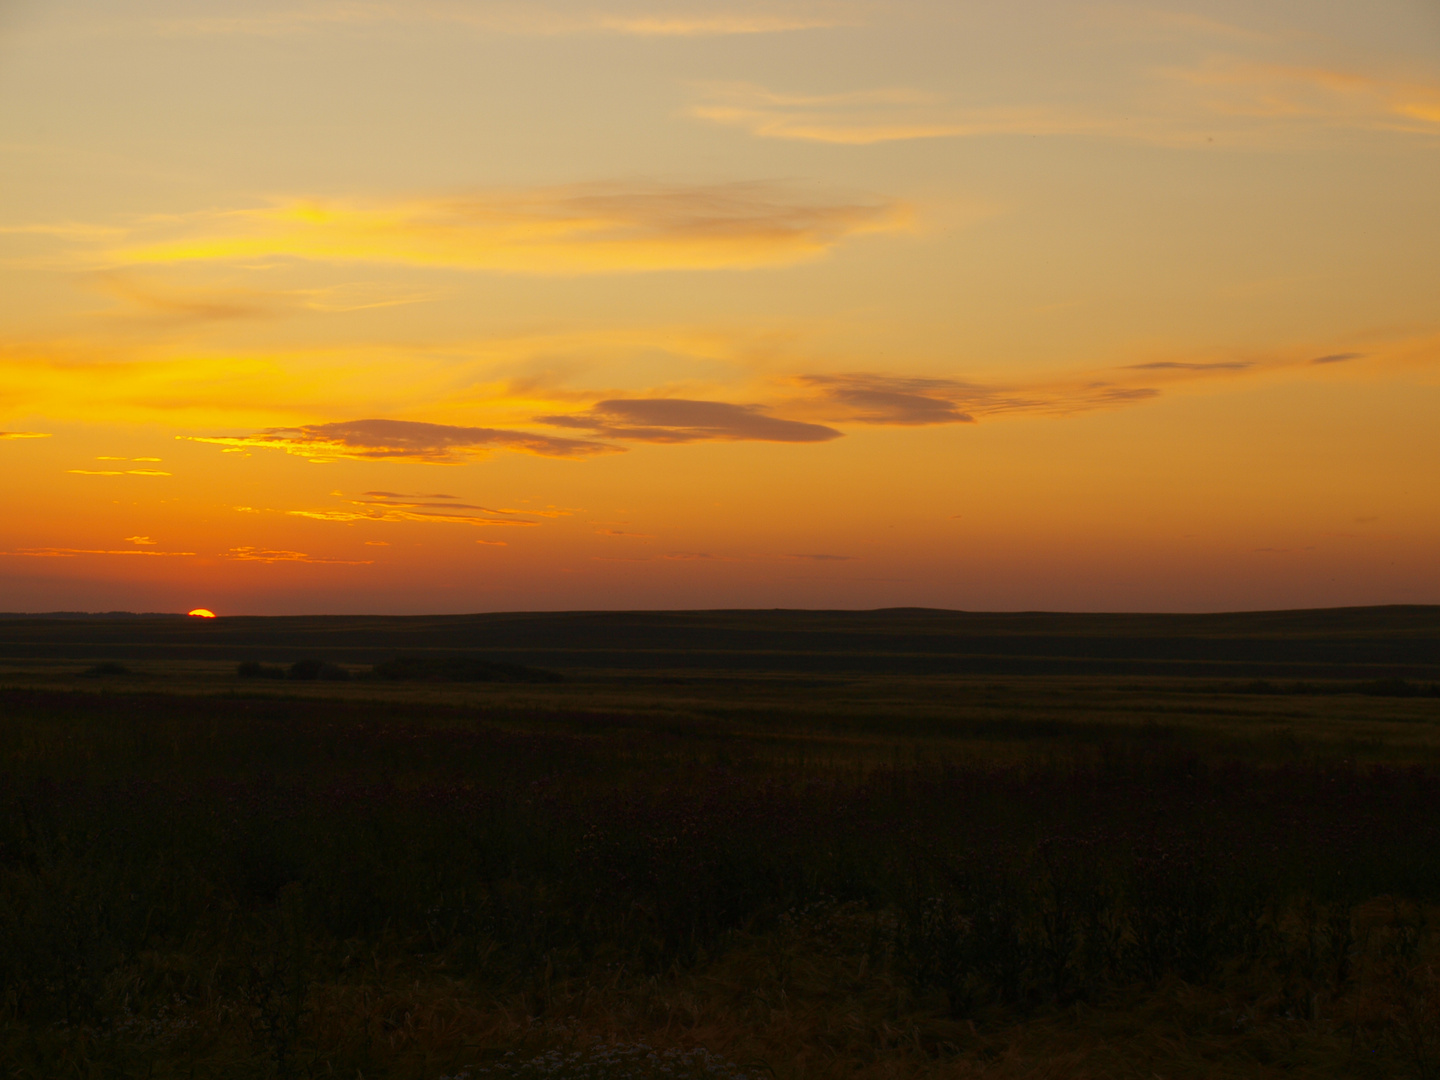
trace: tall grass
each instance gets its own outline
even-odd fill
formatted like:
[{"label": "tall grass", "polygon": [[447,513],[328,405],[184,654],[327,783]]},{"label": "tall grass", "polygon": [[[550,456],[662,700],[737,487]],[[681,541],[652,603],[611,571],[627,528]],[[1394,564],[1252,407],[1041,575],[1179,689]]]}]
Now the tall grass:
[{"label": "tall grass", "polygon": [[783,766],[652,739],[498,730],[463,709],[315,700],[110,696],[0,692],[0,1053],[16,1075],[438,1076],[442,1068],[504,1069],[503,1049],[521,1053],[521,1034],[454,1040],[445,1063],[394,1054],[411,1020],[370,1012],[373,999],[441,979],[451,995],[521,1010],[531,1024],[563,1020],[577,993],[622,995],[724,967],[726,958],[795,932],[798,912],[845,912],[853,964],[939,1016],[989,1029],[1084,1006],[1098,1009],[1169,984],[1222,987],[1239,978],[1269,980],[1290,1016],[1316,1017],[1360,996],[1390,1019],[1365,1029],[1365,1045],[1401,1069],[1432,1076],[1440,1058],[1427,906],[1440,899],[1440,771],[1291,763],[1272,766],[1204,760],[1162,747],[1026,765]]}]

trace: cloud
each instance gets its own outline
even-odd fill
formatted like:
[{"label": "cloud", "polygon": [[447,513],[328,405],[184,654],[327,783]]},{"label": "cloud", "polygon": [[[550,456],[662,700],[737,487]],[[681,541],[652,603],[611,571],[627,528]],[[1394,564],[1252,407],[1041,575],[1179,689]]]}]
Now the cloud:
[{"label": "cloud", "polygon": [[647,534],[604,528],[594,530],[597,535],[612,537],[627,538],[640,538],[647,539],[654,538],[654,534]]},{"label": "cloud", "polygon": [[1123,385],[1105,377],[1087,377],[1012,385],[989,385],[956,379],[894,376],[871,373],[847,373],[828,375],[801,375],[791,381],[812,392],[807,400],[794,403],[834,422],[908,426],[977,422],[978,418],[1020,413],[1059,415],[1144,402],[1160,395],[1156,387]]},{"label": "cloud", "polygon": [[100,476],[121,476],[125,475],[167,477],[172,476],[170,472],[154,470],[97,470],[71,469],[66,473],[81,475]]},{"label": "cloud", "polygon": [[779,556],[784,559],[817,562],[829,562],[854,561],[856,557],[847,555],[825,554],[788,554]]},{"label": "cloud", "polygon": [[1168,77],[1199,88],[1207,94],[1204,104],[1210,112],[1226,116],[1271,121],[1306,122],[1323,125],[1416,133],[1440,134],[1440,84],[1376,77],[1356,71],[1311,66],[1262,63],[1221,56],[1195,68],[1167,70]]},{"label": "cloud", "polygon": [[166,286],[140,281],[132,276],[118,273],[105,273],[97,276],[96,283],[101,289],[152,315],[186,322],[215,322],[250,320],[275,317],[286,313],[294,304],[281,294],[244,289],[206,289]]},{"label": "cloud", "polygon": [[833,7],[828,13],[787,12],[772,9],[767,11],[700,11],[693,14],[601,15],[595,20],[599,27],[614,32],[649,37],[682,37],[752,35],[860,25],[854,13],[844,14]]},{"label": "cloud", "polygon": [[902,204],[873,199],[821,199],[766,182],[719,184],[591,184],[520,191],[494,191],[393,203],[294,201],[263,208],[197,216],[184,222],[178,238],[112,250],[105,256],[114,264],[155,264],[290,256],[307,260],[378,262],[528,274],[557,275],[752,268],[787,265],[818,257],[852,236],[900,230],[908,225],[908,211]]},{"label": "cloud", "polygon": [[49,433],[28,432],[12,431],[0,431],[0,440],[13,440],[28,439],[49,438],[53,436]]},{"label": "cloud", "polygon": [[856,145],[919,139],[967,137],[1000,134],[1046,135],[1081,131],[1099,131],[1116,125],[1070,111],[1043,106],[961,108],[946,103],[943,99],[914,88],[901,87],[823,95],[783,93],[750,83],[721,83],[702,86],[705,100],[689,108],[689,116],[743,129],[758,137]]},{"label": "cloud", "polygon": [[29,557],[66,558],[89,555],[166,557],[193,557],[195,552],[175,552],[134,549],[105,550],[101,549],[80,549],[47,547],[4,552],[0,554]]},{"label": "cloud", "polygon": [[258,290],[245,288],[180,286],[145,279],[129,273],[109,271],[94,275],[96,287],[124,302],[125,307],[101,313],[100,317],[131,319],[140,318],[182,323],[246,322],[277,319],[304,314],[335,314],[434,301],[436,295],[399,289],[380,283],[350,283],[322,288],[289,290]]},{"label": "cloud", "polygon": [[443,493],[415,494],[399,493],[379,490],[362,492],[363,496],[379,499],[427,500],[441,499],[446,500],[456,500],[458,496]]},{"label": "cloud", "polygon": [[279,563],[295,563],[345,565],[373,565],[373,560],[345,560],[311,555],[298,551],[264,549],[255,547],[246,546],[232,548],[220,557],[238,561],[257,562],[270,564]]},{"label": "cloud", "polygon": [[118,227],[68,222],[66,223],[43,223],[19,225],[0,226],[0,235],[35,235],[57,237],[65,239],[91,241],[112,240],[125,236],[125,229]]},{"label": "cloud", "polygon": [[656,443],[679,443],[714,440],[802,443],[822,442],[841,437],[842,433],[830,427],[768,416],[758,406],[671,398],[601,400],[585,413],[536,417],[537,422],[592,431],[613,438]]},{"label": "cloud", "polygon": [[670,561],[708,561],[729,562],[738,561],[734,558],[706,552],[670,552],[659,557],[663,560]]},{"label": "cloud", "polygon": [[[286,511],[287,515],[344,523],[367,522],[415,522],[463,524],[477,526],[501,525],[516,526],[534,526],[539,522],[518,516],[529,512],[504,508],[495,508],[455,501],[453,496],[411,496],[390,492],[366,492],[360,497],[347,499],[348,509],[294,510]],[[561,516],[564,512],[551,511],[545,516]],[[441,502],[429,501],[434,499],[446,500]]]},{"label": "cloud", "polygon": [[467,427],[388,419],[364,419],[287,428],[271,428],[251,435],[231,437],[177,436],[182,439],[237,448],[251,447],[281,450],[316,461],[341,459],[402,461],[430,463],[451,463],[496,450],[510,450],[552,457],[576,458],[621,449],[598,442],[491,428]]},{"label": "cloud", "polygon": [[139,545],[154,545],[156,542],[148,536],[133,536],[124,538],[129,542]]},{"label": "cloud", "polygon": [[820,388],[828,401],[854,407],[843,417],[854,422],[877,424],[918,425],[974,422],[974,417],[958,407],[957,400],[967,392],[973,393],[977,388],[950,380],[854,374],[831,376],[801,376],[800,382]]},{"label": "cloud", "polygon": [[1237,371],[1254,367],[1254,361],[1189,362],[1167,361],[1157,361],[1124,366],[1126,370],[1161,371],[1166,370],[1189,371]]},{"label": "cloud", "polygon": [[[1133,140],[1167,146],[1206,145],[1219,136],[1232,143],[1272,138],[1277,124],[1440,134],[1440,84],[1320,67],[1259,62],[1223,55],[1194,66],[1153,71],[1128,105],[1114,104],[1085,107],[1067,103],[980,105],[958,103],[910,86],[822,94],[786,92],[747,82],[699,83],[699,99],[686,110],[690,117],[744,130],[757,137],[858,145],[907,140],[1005,135],[1079,135]],[[1166,93],[1166,86],[1185,88],[1182,94]],[[1260,41],[1263,35],[1238,35]]]},{"label": "cloud", "polygon": [[1322,365],[1345,362],[1356,359],[1363,358],[1365,354],[1349,352],[1347,353],[1340,353],[1323,355],[1310,360],[1310,364],[1315,365]]},{"label": "cloud", "polygon": [[396,22],[425,22],[460,25],[482,33],[526,35],[620,34],[647,37],[678,37],[751,35],[860,24],[857,6],[840,3],[798,5],[732,6],[666,4],[653,12],[627,4],[626,12],[613,12],[594,7],[566,10],[563,6],[493,1],[486,3],[413,2],[409,3],[328,3],[257,12],[237,17],[204,17],[162,20],[153,25],[163,34],[174,36],[244,35],[277,37],[315,32],[339,25],[380,25]]}]

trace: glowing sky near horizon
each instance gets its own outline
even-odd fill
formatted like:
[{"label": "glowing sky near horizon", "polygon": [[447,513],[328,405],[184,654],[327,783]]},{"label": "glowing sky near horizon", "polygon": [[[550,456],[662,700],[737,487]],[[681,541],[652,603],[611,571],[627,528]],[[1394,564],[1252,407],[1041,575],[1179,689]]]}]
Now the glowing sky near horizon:
[{"label": "glowing sky near horizon", "polygon": [[1180,610],[1440,602],[1440,12],[1430,0],[1150,3],[591,0],[243,3],[218,0],[11,0],[0,15],[0,611],[212,609],[223,614],[585,608],[945,606],[975,609]]}]

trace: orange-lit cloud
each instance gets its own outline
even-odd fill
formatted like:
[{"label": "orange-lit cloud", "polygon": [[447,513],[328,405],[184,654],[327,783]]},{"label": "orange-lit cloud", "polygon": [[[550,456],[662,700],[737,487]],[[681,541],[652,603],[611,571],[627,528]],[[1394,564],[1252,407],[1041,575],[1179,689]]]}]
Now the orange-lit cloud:
[{"label": "orange-lit cloud", "polygon": [[50,433],[27,432],[15,431],[0,431],[0,440],[9,440],[30,439],[47,438],[52,437]]},{"label": "orange-lit cloud", "polygon": [[1151,386],[1124,386],[1099,378],[1066,383],[1007,387],[986,385],[945,378],[905,377],[866,373],[799,376],[795,382],[817,392],[814,402],[826,410],[825,415],[838,422],[909,426],[974,422],[977,417],[1030,412],[1060,414],[1138,403],[1157,397],[1161,391]]},{"label": "orange-lit cloud", "polygon": [[851,236],[904,229],[909,212],[899,203],[876,200],[820,199],[764,182],[695,185],[610,183],[432,198],[398,203],[295,201],[258,209],[199,216],[187,222],[180,237],[112,249],[104,257],[115,265],[286,257],[323,261],[395,263],[517,273],[563,275],[679,270],[733,269],[785,265],[817,257]]},{"label": "orange-lit cloud", "polygon": [[173,475],[169,472],[156,470],[97,470],[71,469],[66,471],[71,474],[97,476],[122,476],[126,475],[160,477],[167,477]]},{"label": "orange-lit cloud", "polygon": [[479,526],[535,526],[537,522],[521,515],[553,517],[566,515],[564,511],[535,512],[504,508],[495,508],[461,502],[448,495],[411,496],[390,492],[366,492],[361,497],[347,499],[349,509],[294,510],[286,511],[289,515],[321,520],[349,523],[362,522],[416,522],[461,524]]},{"label": "orange-lit cloud", "polygon": [[118,556],[178,557],[194,557],[196,552],[177,552],[128,549],[107,550],[103,549],[84,549],[52,547],[22,549],[15,551],[0,552],[0,554],[17,556],[51,558],[68,558],[91,555]]},{"label": "orange-lit cloud", "polygon": [[1072,110],[1043,106],[1016,106],[976,108],[955,107],[936,95],[903,87],[822,95],[785,93],[748,83],[711,84],[703,88],[705,99],[688,110],[690,116],[746,130],[757,137],[855,145],[910,140],[1004,134],[1034,135],[1101,131],[1119,128],[1117,122],[1083,115]]},{"label": "orange-lit cloud", "polygon": [[690,14],[678,13],[673,10],[652,14],[600,15],[596,20],[598,26],[610,31],[648,37],[695,37],[768,34],[860,24],[857,12],[841,12],[836,5],[830,5],[830,12],[786,12],[780,4],[765,10],[697,10]]},{"label": "orange-lit cloud", "polygon": [[[1151,84],[1130,107],[1044,103],[968,106],[910,86],[825,94],[782,92],[751,83],[712,83],[699,86],[701,99],[686,111],[695,118],[742,129],[757,137],[857,145],[909,140],[1004,135],[1087,135],[1172,145],[1199,145],[1215,133],[1218,116],[1231,122],[1221,129],[1230,139],[1251,140],[1269,124],[1301,122],[1330,127],[1360,127],[1399,132],[1440,134],[1440,84],[1375,77],[1361,72],[1259,62],[1224,56],[1190,68],[1166,69],[1151,76]],[[1167,97],[1153,93],[1155,80],[1197,88],[1202,96]]]},{"label": "orange-lit cloud", "polygon": [[564,5],[518,2],[452,3],[416,0],[410,3],[315,3],[276,10],[256,9],[242,16],[163,19],[154,24],[162,34],[177,36],[245,35],[260,36],[287,36],[318,31],[341,25],[361,26],[397,22],[452,23],[484,33],[527,35],[621,34],[645,37],[687,37],[749,35],[859,24],[860,5],[839,2],[798,4],[775,3],[762,6],[753,4],[624,4],[621,12],[590,5]]},{"label": "orange-lit cloud", "polygon": [[297,427],[269,429],[252,435],[216,437],[180,436],[192,441],[244,448],[278,449],[316,461],[341,459],[386,460],[448,464],[499,449],[532,453],[544,456],[573,458],[620,450],[602,443],[516,431],[385,419],[365,419]]},{"label": "orange-lit cloud", "polygon": [[239,561],[271,564],[280,563],[301,563],[357,566],[362,565],[373,565],[373,560],[347,560],[310,555],[299,551],[265,549],[249,546],[243,546],[230,549],[220,557]]},{"label": "orange-lit cloud", "polygon": [[1329,126],[1360,127],[1416,133],[1440,134],[1440,84],[1393,78],[1382,78],[1356,71],[1310,66],[1254,62],[1229,58],[1217,58],[1199,67],[1167,71],[1171,78],[1197,87],[1206,93],[1205,106],[1214,113],[1252,119],[1276,121],[1306,121]]},{"label": "orange-lit cloud", "polygon": [[122,301],[124,306],[102,314],[109,317],[138,318],[184,323],[214,323],[270,320],[302,314],[333,314],[434,301],[434,294],[364,282],[301,290],[264,290],[236,287],[203,287],[152,280],[129,273],[110,271],[95,275],[95,286]]},{"label": "orange-lit cloud", "polygon": [[756,406],[720,402],[662,398],[622,399],[600,401],[583,413],[536,417],[538,422],[559,426],[584,429],[613,438],[656,443],[680,443],[704,440],[748,440],[797,443],[822,442],[841,437],[842,433],[826,426],[772,417]]}]

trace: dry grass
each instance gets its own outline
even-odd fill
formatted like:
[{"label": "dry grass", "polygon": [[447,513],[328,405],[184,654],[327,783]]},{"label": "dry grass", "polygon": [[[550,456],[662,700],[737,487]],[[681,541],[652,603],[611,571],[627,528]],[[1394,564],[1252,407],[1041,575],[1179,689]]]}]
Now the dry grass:
[{"label": "dry grass", "polygon": [[[308,988],[299,1038],[280,1068],[245,1002],[214,997],[192,984],[193,1003],[130,1033],[51,1033],[69,1044],[42,1072],[26,1066],[27,1052],[11,1043],[6,1076],[87,1076],[215,1077],[334,1076],[433,1080],[460,1075],[514,1076],[517,1063],[599,1046],[701,1049],[757,1080],[909,1080],[980,1077],[996,1080],[1258,1080],[1283,1076],[1430,1079],[1440,1067],[1440,981],[1434,968],[1438,942],[1427,932],[1407,943],[1406,934],[1423,924],[1420,911],[1380,898],[1356,912],[1357,945],[1350,974],[1341,984],[1279,971],[1273,964],[1230,973],[1211,987],[1173,981],[1021,1017],[999,1010],[967,1021],[946,1018],[943,1001],[915,995],[885,953],[875,915],[854,905],[818,904],[763,936],[738,935],[724,954],[689,971],[637,977],[621,969],[584,980],[552,980],[542,974],[529,986],[493,996],[446,974],[443,956],[420,967],[357,959],[341,980]],[[604,1069],[580,1074],[551,1059],[524,1073],[536,1077],[633,1075]]]}]

